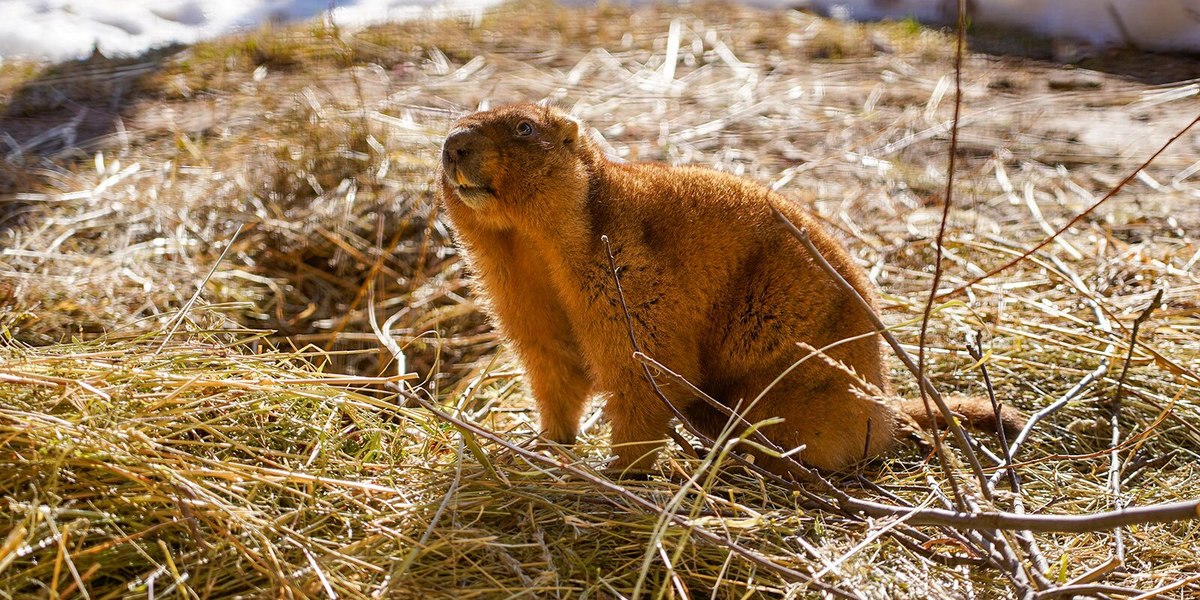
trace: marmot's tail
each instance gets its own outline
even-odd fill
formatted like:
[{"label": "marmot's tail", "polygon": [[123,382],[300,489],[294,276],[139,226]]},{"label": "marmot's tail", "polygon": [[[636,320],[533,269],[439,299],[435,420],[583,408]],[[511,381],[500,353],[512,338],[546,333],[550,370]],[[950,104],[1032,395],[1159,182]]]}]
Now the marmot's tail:
[{"label": "marmot's tail", "polygon": [[[995,411],[989,400],[980,398],[961,396],[948,396],[945,400],[950,410],[959,418],[960,422],[972,428],[993,433],[997,432],[997,419]],[[928,428],[928,418],[922,399],[903,399],[900,403],[901,413],[912,421],[912,425]],[[1023,414],[1011,407],[1001,405],[1000,421],[1007,436],[1013,437],[1025,426],[1027,419]],[[930,409],[934,417],[934,424],[939,428],[944,428],[946,424],[936,405],[930,400]]]}]

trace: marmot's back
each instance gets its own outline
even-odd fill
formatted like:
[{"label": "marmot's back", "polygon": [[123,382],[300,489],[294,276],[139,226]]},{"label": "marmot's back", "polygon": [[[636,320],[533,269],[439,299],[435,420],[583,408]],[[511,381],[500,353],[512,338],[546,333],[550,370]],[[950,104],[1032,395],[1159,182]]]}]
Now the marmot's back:
[{"label": "marmot's back", "polygon": [[[706,371],[718,372],[736,356],[752,356],[759,361],[778,352],[796,360],[807,351],[794,350],[797,340],[819,348],[847,338],[871,332],[872,326],[866,314],[815,263],[805,248],[775,221],[771,208],[775,205],[797,224],[808,229],[815,244],[838,270],[873,306],[875,296],[866,276],[847,253],[808,214],[789,201],[755,182],[712,170],[694,167],[672,168],[636,163],[614,165],[592,181],[602,190],[596,195],[610,200],[595,207],[597,231],[641,231],[641,245],[658,260],[673,267],[663,278],[677,280],[672,286],[682,288],[704,287],[707,291],[683,294],[680,301],[696,303],[708,302],[703,322],[716,336],[707,341],[716,349]],[[858,342],[846,342],[834,353],[857,350],[852,362],[867,381],[883,390],[888,386],[881,370],[878,339],[871,338]]]}]

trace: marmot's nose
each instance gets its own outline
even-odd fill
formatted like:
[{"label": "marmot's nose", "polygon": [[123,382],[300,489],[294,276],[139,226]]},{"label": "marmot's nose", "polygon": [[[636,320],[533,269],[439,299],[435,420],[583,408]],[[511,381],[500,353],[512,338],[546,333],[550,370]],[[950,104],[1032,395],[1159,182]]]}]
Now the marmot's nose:
[{"label": "marmot's nose", "polygon": [[450,163],[461,160],[471,153],[471,138],[474,137],[472,131],[468,129],[463,129],[454,132],[446,138],[443,147],[443,162]]}]

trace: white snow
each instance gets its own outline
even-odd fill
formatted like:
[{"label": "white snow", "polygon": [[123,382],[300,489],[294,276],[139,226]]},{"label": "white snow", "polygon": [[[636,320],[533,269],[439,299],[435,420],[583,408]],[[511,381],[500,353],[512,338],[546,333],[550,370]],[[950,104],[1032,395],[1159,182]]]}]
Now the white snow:
[{"label": "white snow", "polygon": [[[130,54],[174,42],[188,43],[273,21],[290,21],[325,16],[343,27],[377,22],[480,11],[500,0],[0,0],[0,57],[31,56],[62,60],[87,56],[96,45],[105,54]],[[1200,52],[1200,0],[970,0],[971,22],[1012,26],[1048,36],[1103,47],[1128,43],[1146,50],[1178,50]],[[742,0],[761,7],[809,6],[838,18],[861,20],[912,17],[926,23],[953,22],[957,0]],[[588,0],[566,0],[571,4],[589,4]]]},{"label": "white snow", "polygon": [[302,0],[0,0],[0,57],[21,56],[49,58],[57,60],[86,57],[96,45],[105,55],[132,54],[174,42],[189,43],[273,21],[292,21],[327,16],[340,25],[359,25],[385,21],[477,11],[495,4],[497,0]]},{"label": "white snow", "polygon": [[[1145,50],[1200,52],[1200,0],[970,0],[966,3],[971,23],[1014,27],[1057,39],[1087,44],[1099,48],[1129,45]],[[911,17],[925,23],[952,23],[957,19],[957,0],[809,0],[809,5],[837,18],[857,20],[874,20]]]}]

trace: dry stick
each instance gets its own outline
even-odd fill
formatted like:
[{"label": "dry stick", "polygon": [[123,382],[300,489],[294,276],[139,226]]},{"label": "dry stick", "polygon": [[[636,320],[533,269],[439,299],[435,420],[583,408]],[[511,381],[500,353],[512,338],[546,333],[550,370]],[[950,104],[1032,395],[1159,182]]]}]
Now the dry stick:
[{"label": "dry stick", "polygon": [[[972,359],[978,362],[984,384],[996,418],[996,428],[1004,455],[1005,468],[1014,497],[1013,502],[1014,513],[1023,514],[1024,510],[1019,476],[1013,466],[1013,461],[1008,448],[1007,436],[1001,417],[1001,408],[988,372],[981,345],[981,337],[977,331],[973,340],[968,340],[967,349]],[[1048,564],[1040,550],[1031,532],[1018,530],[1014,534],[1023,551],[1028,555],[1034,568],[1028,573],[1040,589],[1048,589],[1054,586],[1043,574],[1048,571]]]},{"label": "dry stick", "polygon": [[[676,373],[641,352],[633,326],[633,322],[623,290],[608,236],[602,235],[601,240],[605,246],[620,305],[624,315],[634,358],[641,363],[644,375],[659,399],[669,408],[684,427],[699,438],[711,450],[717,447],[718,442],[703,432],[699,431],[673,404],[662,392],[650,369],[652,365],[665,374],[681,383],[684,387],[727,416],[731,421],[736,418],[743,426],[751,425],[738,412],[727,407]],[[835,496],[843,510],[855,503],[853,498],[838,489],[812,469],[807,467],[794,458],[794,453],[786,452],[758,430],[751,429],[755,438],[786,461],[793,470],[812,483],[816,483]],[[733,458],[757,472],[766,475],[829,509],[834,509],[827,502],[810,494],[795,482],[762,468],[736,453],[730,453]],[[964,544],[979,546],[981,541],[957,532],[947,532]]]},{"label": "dry stick", "polygon": [[394,592],[393,581],[403,579],[421,551],[428,549],[427,543],[441,519],[444,512],[454,498],[462,480],[462,470],[464,459],[465,441],[460,433],[456,457],[457,455],[455,474],[450,486],[444,495],[426,529],[400,565],[392,569],[378,589],[390,595]]},{"label": "dry stick", "polygon": [[[731,420],[736,419],[745,427],[751,426],[741,415],[713,398],[682,376],[642,352],[634,352],[635,359],[659,371],[672,381],[682,386],[724,414]],[[893,538],[909,549],[941,564],[975,564],[980,561],[961,561],[954,557],[932,552],[907,537],[922,534],[912,529],[903,531],[893,531]],[[839,505],[834,506],[822,501],[830,512],[838,512],[839,506],[843,512],[854,503],[852,498],[813,472],[814,481],[836,497]],[[768,438],[759,429],[751,429],[754,439],[765,447],[779,453],[797,468],[803,468],[803,465]],[[955,538],[965,546],[978,545],[978,540],[970,539],[959,532],[952,530],[943,532]],[[860,478],[864,482],[872,486],[879,492],[891,496],[896,502],[904,502],[871,482]],[[791,481],[783,480],[784,486],[803,491]],[[811,500],[816,499],[806,493],[806,498]]]},{"label": "dry stick", "polygon": [[1194,500],[1159,504],[1099,513],[1076,515],[1034,515],[997,511],[967,513],[941,509],[921,509],[898,507],[853,498],[850,507],[876,517],[894,516],[899,517],[908,516],[908,523],[914,525],[940,525],[964,529],[983,530],[1026,530],[1038,532],[1056,532],[1081,533],[1101,531],[1134,524],[1174,522],[1200,518],[1200,500]]},{"label": "dry stick", "polygon": [[[1122,465],[1119,456],[1121,437],[1119,418],[1122,405],[1122,393],[1126,380],[1130,363],[1137,343],[1138,335],[1141,326],[1161,304],[1164,291],[1161,287],[1152,299],[1150,304],[1135,320],[1132,328],[1128,352],[1110,404],[1111,447],[1109,471],[1109,486],[1112,497],[1113,508],[1118,510],[1122,509],[1120,472]],[[1124,564],[1124,547],[1122,530],[1118,529],[1114,531],[1115,546],[1114,550],[1115,558],[1119,566]]]},{"label": "dry stick", "polygon": [[967,341],[966,348],[968,353],[978,364],[983,380],[984,386],[993,409],[996,421],[996,432],[1001,444],[1004,455],[1004,471],[1007,475],[1011,486],[1014,492],[1019,494],[1019,482],[1008,447],[1007,434],[1003,425],[1001,406],[995,394],[994,388],[991,382],[982,350],[980,333],[976,331],[973,338]]},{"label": "dry stick", "polygon": [[1067,596],[1076,597],[1095,597],[1101,595],[1113,595],[1132,596],[1136,594],[1140,594],[1140,590],[1118,586],[1089,584],[1081,585],[1067,585],[1037,593],[1035,597],[1038,600]]},{"label": "dry stick", "polygon": [[[1200,500],[1166,503],[1099,513],[1076,515],[1022,515],[1001,511],[976,512],[972,513],[940,509],[900,507],[850,497],[822,477],[814,482],[836,497],[839,504],[845,511],[861,513],[875,518],[904,517],[910,525],[944,526],[970,530],[1025,529],[1038,532],[1066,532],[1079,533],[1101,531],[1134,524],[1175,522],[1192,519],[1200,519]],[[578,469],[565,467],[562,462],[533,451],[521,448],[478,426],[450,416],[438,410],[428,401],[408,390],[395,389],[400,393],[429,410],[436,416],[457,426],[463,426],[504,447],[535,461],[575,473]],[[605,489],[616,489],[626,496],[629,491],[594,475],[589,475],[582,478],[593,483],[600,482]],[[774,475],[773,480],[779,480],[793,489],[803,489],[795,483]],[[649,501],[641,501],[644,507]]]},{"label": "dry stick", "polygon": [[1177,581],[1144,593],[1129,600],[1149,600],[1160,597],[1162,595],[1180,588],[1184,586],[1188,586],[1200,581],[1200,575],[1195,575]]},{"label": "dry stick", "polygon": [[[1114,344],[1110,343],[1103,352],[1103,357],[1096,369],[1091,372],[1054,402],[1030,416],[1026,424],[1013,441],[1007,451],[1007,455],[1011,461],[1016,455],[1020,447],[1040,421],[1059,410],[1094,382],[1102,378],[1107,374],[1109,367],[1109,358],[1114,348]],[[1112,331],[1108,321],[1098,304],[1092,299],[1084,297],[1090,305],[1101,329],[1111,335]],[[998,471],[989,479],[987,486],[993,490],[1003,475],[1004,471]]]},{"label": "dry stick", "polygon": [[934,300],[944,300],[959,295],[968,288],[1000,273],[1023,261],[1050,243],[1063,233],[1072,227],[1120,191],[1154,160],[1176,141],[1200,121],[1199,115],[1173,136],[1138,167],[1121,181],[1099,200],[1073,218],[1065,225],[1036,245],[1010,261],[948,292],[937,296]]},{"label": "dry stick", "polygon": [[[816,263],[832,277],[836,283],[852,297],[871,320],[876,330],[887,342],[907,368],[918,378],[918,383],[934,401],[943,415],[944,419],[963,451],[986,497],[990,500],[991,494],[986,485],[986,480],[977,455],[972,449],[968,434],[963,430],[941,396],[929,380],[920,373],[918,367],[859,292],[839,273],[828,262],[811,241],[806,230],[799,229],[781,212],[772,205],[772,211],[777,219],[800,241],[813,257]],[[950,481],[955,481],[951,476]]]},{"label": "dry stick", "polygon": [[1107,561],[1096,566],[1068,581],[1060,587],[1064,587],[1068,588],[1074,586],[1091,584],[1103,578],[1123,563],[1114,555]]},{"label": "dry stick", "polygon": [[804,573],[779,564],[740,545],[735,541],[698,526],[685,517],[663,509],[656,504],[609,480],[539,452],[527,449],[506,441],[500,436],[474,423],[454,416],[438,409],[436,405],[410,392],[401,392],[437,417],[459,428],[486,439],[530,461],[554,467],[600,488],[613,493],[655,514],[664,515],[674,523],[684,528],[693,536],[725,548],[757,565],[767,569],[789,581],[807,584],[826,592],[844,598],[862,598],[856,594],[816,580]]},{"label": "dry stick", "polygon": [[237,227],[226,246],[197,288],[193,295],[172,320],[172,326],[155,352],[156,355],[162,352],[185,318],[187,314],[198,300],[204,288],[215,273],[217,269],[233,246],[244,226],[244,222]]},{"label": "dry stick", "polygon": [[[953,198],[953,188],[958,140],[959,121],[962,98],[961,80],[966,18],[964,0],[958,0],[956,31],[955,77],[955,96],[943,207],[936,239],[934,274],[923,312],[918,342],[917,379],[921,381],[925,380],[927,331],[934,301],[943,272],[942,268],[943,246],[949,211]],[[966,501],[949,466],[940,437],[935,432],[933,436],[934,448],[949,482],[958,507],[966,510]],[[927,423],[934,423],[926,385],[918,385]],[[981,490],[987,500],[992,500],[981,469],[975,474],[979,477]],[[944,403],[937,403],[948,422],[952,419]],[[973,454],[973,450],[961,437],[964,452]],[[974,464],[978,463],[977,457]]]},{"label": "dry stick", "polygon": [[[1035,592],[1025,565],[1015,553],[1001,531],[980,531],[978,535],[991,544],[992,552],[997,556],[994,560],[997,565],[1012,582],[1020,593],[1020,597],[1024,600],[1032,600]],[[967,501],[972,510],[978,510],[978,506],[973,498],[967,497]]]}]

